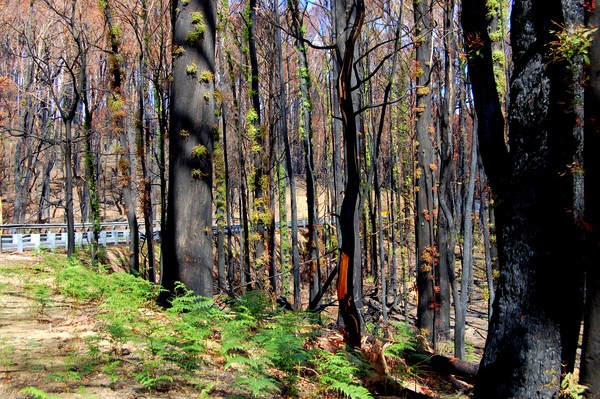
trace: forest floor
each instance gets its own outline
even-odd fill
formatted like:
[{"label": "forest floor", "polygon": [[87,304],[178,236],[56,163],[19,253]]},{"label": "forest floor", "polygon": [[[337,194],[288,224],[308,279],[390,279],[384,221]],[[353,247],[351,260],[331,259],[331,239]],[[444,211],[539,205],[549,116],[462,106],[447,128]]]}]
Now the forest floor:
[{"label": "forest floor", "polygon": [[[135,345],[126,343],[122,350],[118,375],[106,367],[96,367],[82,357],[89,352],[89,340],[98,335],[99,315],[100,311],[94,302],[77,303],[51,289],[54,277],[42,263],[42,256],[30,253],[0,253],[0,399],[49,398],[127,399],[140,398],[176,399],[193,398],[242,398],[251,397],[237,389],[235,372],[225,371],[223,367],[208,367],[202,370],[202,381],[193,384],[180,381],[173,381],[169,384],[159,384],[152,389],[145,388],[134,375],[142,360]],[[446,398],[467,398],[460,391],[469,391],[468,383],[457,387],[455,379],[437,375],[431,370],[425,369],[413,376],[406,383],[418,396],[374,396],[380,398],[419,397]],[[483,346],[487,322],[483,313],[478,310],[469,313],[467,335],[469,360],[478,362]],[[289,397],[329,397],[321,395],[315,396],[314,387],[307,383],[305,391]],[[327,338],[333,341],[340,340],[339,332],[332,330]],[[159,310],[148,309],[158,320],[162,317]],[[32,386],[43,391],[30,390],[28,395],[24,390]],[[441,352],[452,352],[449,343],[447,348],[441,348]]]},{"label": "forest floor", "polygon": [[[44,398],[43,393],[28,395],[20,391],[28,387],[35,387],[48,394],[47,398],[127,399],[142,398],[161,398],[180,399],[210,397],[223,398],[234,395],[235,389],[223,396],[214,390],[210,396],[203,396],[202,388],[180,385],[176,391],[161,392],[148,390],[135,380],[131,374],[136,368],[135,363],[140,360],[134,347],[128,347],[127,357],[118,379],[105,370],[84,371],[86,359],[82,359],[81,355],[88,352],[87,339],[98,335],[99,311],[95,303],[75,303],[57,294],[44,289],[44,283],[52,284],[52,276],[39,267],[41,257],[25,253],[2,254],[0,256],[0,399]],[[207,379],[222,382],[224,386],[234,386],[231,374],[213,369]]]}]

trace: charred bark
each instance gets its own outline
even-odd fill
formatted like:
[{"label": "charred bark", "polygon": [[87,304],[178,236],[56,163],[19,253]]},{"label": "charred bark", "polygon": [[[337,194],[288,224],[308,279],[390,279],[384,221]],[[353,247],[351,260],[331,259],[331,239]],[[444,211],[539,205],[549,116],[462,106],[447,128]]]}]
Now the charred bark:
[{"label": "charred bark", "polygon": [[[490,42],[487,30],[485,1],[463,1],[463,25],[471,78],[479,122],[479,135],[484,166],[497,199],[496,216],[500,265],[500,278],[484,354],[480,367],[475,392],[475,398],[545,398],[559,396],[561,373],[568,369],[575,353],[574,339],[579,326],[578,315],[581,297],[581,271],[578,262],[580,249],[579,236],[572,213],[574,205],[572,174],[565,169],[572,161],[575,150],[573,131],[575,122],[572,73],[563,60],[551,59],[547,44],[556,39],[552,31],[557,24],[573,23],[572,16],[579,11],[575,1],[551,2],[532,0],[515,3],[512,12],[513,73],[510,88],[510,105],[508,113],[510,155],[504,143],[503,121],[492,71]],[[563,267],[571,264],[570,273],[565,273]]]},{"label": "charred bark", "polygon": [[416,83],[417,87],[416,100],[414,111],[416,115],[416,139],[418,143],[416,149],[415,192],[415,231],[417,270],[418,304],[417,311],[417,326],[431,344],[435,347],[435,320],[438,305],[434,293],[436,271],[435,266],[435,259],[437,252],[434,241],[433,217],[433,172],[435,168],[432,141],[430,134],[433,124],[431,69],[430,55],[432,50],[432,31],[431,12],[432,2],[427,0],[415,0],[413,4],[414,10],[415,34],[418,39],[415,60],[420,72],[417,76]]},{"label": "charred bark", "polygon": [[[214,83],[212,79],[200,79],[196,76],[191,76],[187,66],[194,63],[200,74],[203,70],[207,76],[214,76],[215,62],[216,1],[178,1],[173,3],[173,48],[184,48],[184,53],[173,60],[173,81],[171,103],[171,132],[169,137],[170,149],[167,230],[163,238],[163,267],[161,284],[167,290],[162,300],[174,291],[176,282],[180,281],[197,294],[211,297],[213,292],[212,215],[212,165],[214,116]],[[199,33],[201,23],[203,27],[198,35],[190,35],[190,31]]]},{"label": "charred bark", "polygon": [[[600,47],[598,43],[600,39],[600,31],[596,30],[593,35],[593,43],[590,49],[590,66],[587,74],[589,81],[585,93],[585,130],[584,135],[585,145],[584,152],[585,166],[585,207],[583,228],[586,232],[586,302],[584,325],[583,344],[581,362],[581,382],[589,387],[588,394],[589,399],[600,396],[600,268],[597,263],[600,258],[600,200],[597,194],[596,185],[600,178],[600,165],[598,161],[598,150],[600,146]],[[592,28],[598,28],[600,24],[600,0],[590,0],[585,3],[589,6],[586,24]]]},{"label": "charred bark", "polygon": [[[344,323],[345,339],[347,344],[352,347],[361,347],[362,318],[356,301],[361,301],[361,253],[359,234],[359,206],[360,176],[358,142],[358,134],[356,120],[356,110],[352,89],[355,48],[365,17],[365,5],[363,0],[357,0],[337,10],[341,14],[337,17],[348,23],[349,32],[337,39],[343,42],[343,46],[337,45],[337,55],[339,70],[337,89],[342,120],[346,168],[346,180],[344,196],[341,207],[339,221],[342,241],[337,288],[340,315]],[[341,13],[347,9],[348,15]]]}]

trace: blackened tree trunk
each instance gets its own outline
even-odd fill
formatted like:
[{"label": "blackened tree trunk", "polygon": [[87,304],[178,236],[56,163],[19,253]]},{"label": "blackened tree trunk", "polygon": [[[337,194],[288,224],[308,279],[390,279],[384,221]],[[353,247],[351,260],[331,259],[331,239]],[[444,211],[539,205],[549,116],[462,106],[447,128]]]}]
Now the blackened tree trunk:
[{"label": "blackened tree trunk", "polygon": [[137,220],[135,178],[135,160],[133,147],[134,147],[134,139],[128,131],[124,124],[124,120],[120,120],[121,124],[119,129],[119,141],[121,148],[121,152],[119,155],[119,165],[120,181],[123,192],[123,197],[130,234],[129,249],[129,259],[130,271],[134,274],[138,275],[140,271],[139,262],[139,226]]},{"label": "blackened tree trunk", "polygon": [[362,319],[356,302],[363,300],[359,296],[362,290],[361,283],[361,251],[359,235],[359,208],[360,174],[356,114],[357,104],[354,103],[352,86],[354,69],[355,47],[363,25],[365,16],[365,5],[363,0],[358,0],[350,2],[340,2],[342,7],[338,9],[336,1],[336,11],[341,13],[336,17],[347,23],[347,33],[339,35],[336,52],[339,68],[337,83],[338,95],[342,120],[346,168],[346,180],[344,196],[339,217],[342,243],[337,288],[337,293],[339,304],[339,311],[344,323],[346,343],[352,347],[360,347],[361,342]]},{"label": "blackened tree trunk", "polygon": [[[398,167],[392,167],[390,174],[390,192],[388,198],[389,201],[388,210],[390,230],[388,242],[389,248],[389,257],[390,261],[389,268],[389,280],[391,284],[390,290],[393,298],[393,302],[390,308],[393,309],[398,305],[400,299],[398,285],[397,260],[397,245],[398,241],[396,237],[397,231],[401,232],[400,226],[401,216],[401,212],[398,208],[396,198],[398,194],[398,187],[397,182],[400,176],[397,172]],[[392,137],[390,149],[390,157],[392,165],[396,165],[398,161],[396,153],[397,149],[394,144],[397,141]]]},{"label": "blackened tree trunk", "polygon": [[[585,145],[584,152],[585,166],[585,226],[588,232],[586,239],[587,262],[586,267],[586,303],[582,354],[581,363],[581,382],[589,387],[588,397],[593,398],[600,396],[600,268],[597,263],[600,258],[600,201],[598,197],[596,187],[600,178],[600,164],[598,160],[598,150],[600,146],[600,45],[600,30],[593,33],[593,44],[590,50],[590,66],[587,74],[589,79],[585,94]],[[600,27],[600,1],[593,0],[585,3],[590,6],[588,12],[586,24],[592,28]]]},{"label": "blackened tree trunk", "polygon": [[171,118],[169,180],[167,230],[163,240],[163,268],[161,285],[170,293],[174,291],[176,281],[180,281],[197,294],[211,297],[213,293],[212,216],[212,163],[214,124],[214,90],[215,56],[216,2],[192,0],[173,2],[173,46],[177,55],[173,61],[173,81],[171,101]]},{"label": "blackened tree trunk", "polygon": [[[217,288],[222,292],[227,290],[227,276],[231,263],[231,223],[229,204],[229,183],[227,151],[227,108],[225,103],[222,99],[215,104],[217,108],[215,112],[217,118],[221,120],[221,134],[217,141],[215,136],[214,147],[214,158],[213,162],[215,199],[215,222],[217,229],[216,249],[217,255]],[[216,51],[219,56],[218,62],[220,67],[219,73],[223,77],[227,76],[224,72],[223,45],[222,40],[216,43],[218,47]],[[220,85],[220,91],[224,92],[225,81],[222,79]],[[227,234],[228,241],[227,254],[225,250],[225,234]],[[219,13],[219,19],[222,18],[222,9]],[[233,270],[231,276],[229,281],[232,282],[233,276]],[[233,282],[228,287],[233,288]]]},{"label": "blackened tree trunk", "polygon": [[[226,120],[227,116],[227,107],[222,103],[221,105],[222,109],[221,113],[222,121],[223,151],[224,184],[224,193],[227,241],[226,262],[226,269],[227,283],[230,290],[234,287],[234,283],[233,252],[232,234],[232,223],[231,198],[231,188],[229,166],[228,137],[228,132]],[[223,285],[220,281],[219,286]]]},{"label": "blackened tree trunk", "polygon": [[112,123],[121,148],[118,158],[118,169],[120,176],[120,183],[123,193],[130,233],[130,271],[137,274],[139,270],[139,239],[134,190],[133,182],[134,170],[130,153],[130,142],[125,124],[125,102],[123,96],[123,79],[121,44],[121,29],[115,24],[112,12],[111,4],[108,0],[102,4],[106,23],[108,28],[107,40],[111,50],[109,59],[110,79],[109,85],[110,91],[108,103],[112,113]]},{"label": "blackened tree trunk", "polygon": [[[52,149],[46,152],[46,158],[42,174],[42,184],[37,216],[37,223],[40,224],[50,220],[50,194],[51,174],[56,162],[56,151]],[[45,128],[49,133],[50,127],[48,126]]]},{"label": "blackened tree trunk", "polygon": [[[331,138],[331,151],[332,177],[331,182],[332,210],[334,215],[339,215],[343,196],[344,176],[342,164],[342,125],[341,121],[339,95],[335,81],[339,74],[339,66],[336,62],[332,62],[332,70],[328,75],[329,86],[331,87],[331,95],[330,93],[332,111],[331,126],[332,137]],[[336,236],[338,243],[341,237],[340,223],[335,223],[336,231]]]},{"label": "blackened tree trunk", "polygon": [[435,328],[437,339],[448,340],[450,336],[450,274],[454,272],[454,266],[456,235],[456,227],[453,200],[454,191],[453,184],[456,177],[454,150],[454,123],[456,106],[455,73],[454,69],[456,49],[454,16],[455,6],[455,0],[446,0],[444,14],[444,46],[445,52],[443,105],[441,109],[440,128],[440,179],[438,193],[438,200],[440,210],[437,221],[437,236],[439,260],[435,291],[436,301],[439,305],[439,310]]},{"label": "blackened tree trunk", "polygon": [[[56,149],[51,149],[44,152],[45,158],[41,174],[42,174],[42,182],[40,191],[37,215],[37,223],[43,223],[50,220],[50,207],[52,203],[50,200],[50,195],[51,173],[57,161],[56,154]],[[42,111],[39,116],[41,128],[42,141],[50,139],[53,125],[50,110],[48,109],[49,99],[49,94],[46,94],[48,100],[40,100]]]},{"label": "blackened tree trunk", "polygon": [[241,122],[242,118],[240,102],[238,98],[236,82],[237,78],[234,67],[234,62],[230,53],[227,53],[227,61],[229,76],[229,80],[232,96],[234,112],[234,128],[236,132],[237,140],[237,151],[240,163],[239,190],[239,196],[242,230],[242,249],[240,252],[241,265],[240,276],[240,282],[242,286],[251,288],[250,254],[249,239],[249,229],[247,197],[247,189],[246,162],[242,144]]},{"label": "blackened tree trunk", "polygon": [[478,163],[480,186],[479,190],[481,194],[480,216],[485,256],[485,264],[488,295],[488,320],[490,319],[493,313],[493,304],[495,296],[495,289],[493,268],[494,262],[493,255],[494,251],[492,249],[496,245],[492,243],[490,224],[490,191],[487,185],[487,178],[483,170],[480,152],[478,158]]},{"label": "blackened tree trunk", "polygon": [[[154,88],[153,93],[155,97],[154,115],[157,121],[157,137],[154,147],[154,156],[158,177],[158,197],[156,201],[159,205],[159,223],[161,232],[166,232],[167,198],[167,165],[166,146],[169,111],[167,100],[170,94],[170,59],[168,51],[170,48],[170,35],[166,31],[171,28],[164,23],[157,34],[160,39],[158,42],[158,57],[152,65],[151,72],[151,78]],[[160,9],[166,11],[164,1],[160,0]],[[167,17],[166,13],[160,15],[163,20]],[[162,257],[157,255],[158,261],[162,263]]]},{"label": "blackened tree trunk", "polygon": [[[488,336],[475,389],[475,398],[543,398],[558,397],[561,372],[570,368],[576,348],[577,314],[581,297],[579,257],[579,237],[573,217],[573,175],[566,169],[572,162],[575,147],[573,137],[575,122],[571,73],[566,62],[550,55],[548,43],[557,39],[552,29],[558,29],[556,24],[571,24],[581,10],[575,1],[551,2],[531,0],[514,3],[512,14],[513,73],[510,86],[509,131],[510,155],[504,143],[503,121],[493,75],[491,44],[487,30],[485,2],[469,0],[463,2],[462,20],[471,80],[479,122],[478,130],[484,166],[497,199],[496,216],[500,265],[500,279]],[[569,265],[569,273],[565,273],[564,266]]]},{"label": "blackened tree trunk", "polygon": [[268,255],[265,251],[269,232],[269,226],[272,218],[267,211],[269,186],[268,161],[268,152],[266,147],[266,127],[262,126],[260,94],[259,89],[259,76],[258,59],[256,45],[257,17],[257,0],[248,0],[246,11],[248,18],[243,22],[246,24],[248,45],[248,53],[250,61],[250,73],[251,99],[252,107],[246,116],[247,126],[247,133],[250,140],[251,151],[254,169],[252,178],[248,183],[253,192],[253,197],[251,205],[251,220],[253,229],[257,236],[254,240],[254,254],[255,270],[262,274],[268,262]]},{"label": "blackened tree trunk", "polygon": [[64,162],[65,198],[65,206],[67,226],[67,253],[69,257],[73,256],[75,253],[75,237],[74,218],[73,195],[73,167],[72,144],[72,124],[73,116],[69,116],[68,110],[65,112],[61,112],[65,130],[64,149]]},{"label": "blackened tree trunk", "polygon": [[[291,236],[291,246],[293,285],[294,308],[299,309],[301,305],[300,268],[298,241],[298,223],[297,208],[296,189],[289,138],[287,122],[288,118],[288,112],[286,99],[287,95],[285,88],[285,82],[283,74],[283,58],[281,33],[277,29],[275,35],[277,55],[276,61],[279,78],[279,85],[280,91],[279,96],[281,117],[280,122],[281,137],[284,145],[285,163],[286,174],[288,179],[290,190]],[[285,228],[286,221],[281,216],[280,225],[281,229]],[[276,23],[279,24],[279,15],[277,6],[275,12]],[[282,232],[282,252],[284,252],[283,246],[284,238],[287,233]],[[285,198],[285,187],[283,187],[282,197]],[[286,208],[284,203],[282,209]],[[284,292],[287,287],[284,286]]]},{"label": "blackened tree trunk", "polygon": [[376,205],[378,211],[377,218],[377,222],[378,228],[377,233],[378,241],[378,254],[380,262],[379,266],[380,286],[381,284],[380,297],[382,309],[383,333],[386,338],[388,335],[388,325],[389,325],[387,301],[388,295],[388,288],[387,286],[388,278],[385,267],[387,257],[384,248],[384,240],[385,238],[383,230],[382,202],[381,197],[381,184],[379,180],[378,169],[379,168],[375,167],[374,174],[374,185]]},{"label": "blackened tree trunk", "polygon": [[317,209],[315,176],[313,155],[312,100],[310,92],[311,88],[311,81],[307,53],[307,47],[304,41],[303,25],[304,21],[303,15],[299,9],[298,0],[289,0],[293,32],[296,37],[296,49],[298,56],[298,66],[300,82],[300,111],[301,115],[300,128],[304,151],[306,171],[306,184],[308,219],[308,240],[307,247],[309,252],[311,273],[310,303],[318,306],[319,301],[313,300],[322,296],[321,271],[319,256],[317,224],[318,224]]},{"label": "blackened tree trunk", "polygon": [[[227,231],[226,216],[226,207],[227,201],[225,175],[225,167],[223,151],[223,142],[214,142],[214,156],[213,160],[215,187],[215,209],[216,239],[217,273],[217,287],[220,292],[227,290],[226,275],[226,266],[225,239],[225,235]],[[222,115],[222,130],[226,131],[226,123]],[[221,113],[225,110],[221,104]]]},{"label": "blackened tree trunk", "polygon": [[427,339],[428,343],[435,345],[435,321],[437,306],[434,293],[435,279],[435,259],[437,252],[434,241],[433,220],[433,173],[436,167],[433,158],[433,149],[431,137],[431,131],[433,124],[433,117],[431,85],[431,66],[432,36],[431,13],[432,2],[428,0],[415,0],[413,4],[414,8],[415,32],[417,39],[416,57],[417,73],[416,83],[417,87],[415,112],[416,116],[416,139],[418,143],[416,150],[415,193],[416,208],[415,217],[415,226],[418,300],[417,317],[417,326]]},{"label": "blackened tree trunk", "polygon": [[[88,198],[90,211],[90,217],[92,224],[92,236],[90,242],[91,264],[93,269],[97,271],[98,259],[98,252],[99,236],[101,228],[100,206],[98,188],[98,180],[97,157],[94,148],[94,132],[92,128],[93,112],[89,102],[89,95],[88,91],[89,87],[86,73],[82,74],[83,75],[81,100],[84,108],[84,123],[83,127],[85,136],[85,172],[87,184],[89,192]],[[85,72],[87,63],[84,58],[82,67]]]},{"label": "blackened tree trunk", "polygon": [[[141,41],[139,38],[138,71],[138,81],[136,82],[137,100],[137,106],[135,120],[136,136],[136,150],[142,175],[142,197],[141,201],[142,207],[142,213],[144,220],[144,233],[146,238],[147,254],[147,263],[144,273],[145,277],[151,282],[156,282],[155,263],[155,249],[153,235],[153,227],[154,223],[153,212],[152,177],[150,174],[151,170],[151,130],[146,118],[145,105],[148,87],[146,80],[147,58],[149,47],[148,16],[148,6],[145,0],[142,0],[140,16],[141,20]],[[137,239],[139,235],[131,236],[132,240]]]},{"label": "blackened tree trunk", "polygon": [[463,212],[462,224],[463,250],[460,289],[460,295],[454,295],[455,320],[454,343],[455,351],[454,349],[455,356],[461,359],[465,359],[466,355],[465,329],[469,292],[469,288],[473,273],[473,222],[472,217],[476,175],[477,171],[477,139],[474,133],[471,142],[469,169],[466,188],[462,206]]}]

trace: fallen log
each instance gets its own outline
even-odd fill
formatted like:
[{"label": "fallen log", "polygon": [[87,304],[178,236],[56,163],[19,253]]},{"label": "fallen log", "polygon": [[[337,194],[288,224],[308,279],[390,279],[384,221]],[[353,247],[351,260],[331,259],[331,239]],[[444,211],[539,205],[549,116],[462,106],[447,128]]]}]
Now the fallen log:
[{"label": "fallen log", "polygon": [[470,362],[454,357],[449,357],[438,354],[432,354],[429,358],[431,367],[441,373],[450,374],[472,380],[476,378],[479,366],[477,363]]}]

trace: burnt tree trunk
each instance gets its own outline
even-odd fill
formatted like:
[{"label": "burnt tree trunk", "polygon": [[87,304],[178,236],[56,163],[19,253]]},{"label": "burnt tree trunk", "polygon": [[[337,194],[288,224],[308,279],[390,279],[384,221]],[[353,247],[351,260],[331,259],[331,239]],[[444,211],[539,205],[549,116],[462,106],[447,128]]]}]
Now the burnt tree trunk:
[{"label": "burnt tree trunk", "polygon": [[339,73],[337,81],[337,90],[341,112],[346,166],[346,179],[345,190],[339,217],[341,236],[341,250],[337,288],[337,293],[339,304],[339,313],[344,322],[345,340],[350,347],[361,347],[362,318],[357,307],[357,301],[363,301],[360,297],[362,276],[361,271],[361,251],[359,233],[359,206],[360,176],[358,144],[358,135],[356,119],[356,105],[353,98],[353,65],[355,57],[355,47],[363,25],[365,16],[365,5],[363,0],[357,0],[350,3],[336,4],[337,18],[347,22],[348,33],[338,36],[338,45],[336,49],[336,53],[339,69]]},{"label": "burnt tree trunk", "polygon": [[435,347],[435,322],[438,305],[435,298],[434,291],[436,271],[435,266],[435,259],[437,252],[434,242],[433,215],[433,173],[435,169],[431,133],[433,126],[433,117],[431,85],[431,67],[430,56],[432,49],[431,0],[415,0],[413,4],[414,10],[415,34],[417,38],[416,59],[418,70],[416,81],[417,88],[416,95],[416,104],[414,109],[416,120],[416,139],[418,143],[416,149],[415,190],[415,231],[417,270],[418,304],[417,313],[417,326],[430,344]]},{"label": "burnt tree trunk", "polygon": [[473,273],[473,222],[472,218],[476,176],[477,170],[477,138],[474,131],[471,143],[468,179],[462,206],[463,212],[462,224],[463,250],[460,287],[460,295],[455,294],[454,299],[455,316],[454,349],[455,356],[460,359],[464,360],[466,356],[466,344],[465,337],[466,319],[469,294],[469,288]]},{"label": "burnt tree trunk", "polygon": [[266,146],[266,127],[261,124],[261,105],[259,91],[259,71],[256,44],[257,16],[257,0],[248,0],[247,11],[249,18],[245,21],[247,32],[248,52],[250,63],[251,109],[246,116],[250,141],[254,170],[253,178],[248,183],[253,192],[253,198],[251,204],[251,221],[252,227],[257,236],[254,240],[254,260],[256,273],[259,282],[268,262],[269,257],[265,250],[268,239],[271,218],[267,210],[269,203],[268,195],[270,182],[270,176],[268,172],[268,152]]},{"label": "burnt tree trunk", "polygon": [[[295,309],[301,308],[300,269],[300,259],[298,245],[298,221],[297,210],[296,187],[294,176],[287,121],[288,121],[287,94],[285,88],[285,81],[283,73],[283,62],[282,41],[280,33],[278,29],[275,33],[277,54],[277,68],[279,72],[279,78],[281,118],[280,122],[281,137],[283,142],[285,158],[285,167],[290,189],[291,245],[291,251],[292,263],[291,268],[293,279],[293,305]],[[277,25],[279,17],[278,9],[275,13]],[[280,220],[282,226],[288,221]],[[282,234],[282,247],[283,245],[283,237],[286,234]],[[284,203],[282,209],[286,208]]]},{"label": "burnt tree trunk", "polygon": [[[479,136],[484,166],[497,199],[496,216],[500,265],[500,277],[487,340],[475,389],[475,398],[541,398],[558,397],[562,372],[569,369],[575,353],[581,295],[581,269],[578,262],[580,249],[579,236],[573,216],[573,175],[568,169],[576,149],[572,134],[575,123],[572,74],[566,62],[551,57],[548,48],[555,35],[556,24],[572,24],[580,10],[576,1],[551,2],[531,0],[514,3],[512,14],[513,72],[510,87],[510,107],[508,113],[510,154],[504,142],[503,121],[494,80],[490,40],[487,31],[485,2],[468,0],[463,3],[462,20],[476,110],[479,118]],[[564,265],[570,265],[568,274],[564,270]]]},{"label": "burnt tree trunk", "polygon": [[230,53],[226,53],[226,58],[228,69],[230,87],[232,95],[234,114],[233,118],[237,141],[237,151],[240,162],[239,191],[239,196],[242,231],[242,242],[240,254],[240,262],[241,266],[240,275],[240,283],[244,288],[251,288],[250,254],[249,239],[249,229],[247,197],[247,186],[246,165],[245,156],[243,151],[241,125],[242,127],[242,119],[240,102],[238,98],[236,80],[238,79],[234,67],[234,61]]},{"label": "burnt tree trunk", "polygon": [[[143,41],[139,42],[138,67],[138,71],[139,75],[136,83],[137,99],[137,106],[135,118],[136,142],[136,153],[139,159],[139,163],[142,175],[142,213],[144,221],[144,233],[146,238],[147,254],[147,264],[143,271],[146,278],[151,282],[156,282],[155,263],[155,247],[153,237],[153,227],[154,223],[153,212],[153,204],[151,166],[152,140],[150,127],[146,117],[145,106],[147,94],[147,85],[145,81],[146,77],[147,63],[146,55],[149,49],[148,37],[148,7],[145,0],[142,0],[140,17],[142,22],[142,33]],[[139,234],[130,238],[137,240]]]},{"label": "burnt tree trunk", "polygon": [[[89,99],[87,74],[85,72],[82,76],[82,92],[81,99],[84,110],[84,123],[83,128],[85,136],[85,171],[87,186],[89,193],[88,197],[92,227],[92,237],[90,241],[90,247],[91,263],[93,270],[97,270],[98,262],[98,254],[99,236],[101,228],[100,206],[98,188],[98,160],[94,148],[94,132],[92,128],[93,114],[92,108],[89,103]],[[84,58],[83,67],[84,73],[86,70],[87,62]]]},{"label": "burnt tree trunk", "polygon": [[163,267],[161,284],[167,291],[163,299],[174,291],[176,282],[180,281],[197,294],[211,297],[213,292],[212,213],[212,161],[214,125],[214,79],[201,79],[195,74],[191,74],[189,65],[196,64],[199,76],[215,76],[215,62],[216,1],[188,1],[173,2],[173,45],[175,49],[182,48],[184,52],[173,60],[173,81],[171,101],[171,118],[169,178],[167,230],[163,238]]},{"label": "burnt tree trunk", "polygon": [[139,251],[138,226],[136,213],[134,188],[132,180],[133,176],[132,158],[130,154],[130,142],[124,120],[126,113],[122,87],[124,78],[122,68],[122,61],[120,29],[115,26],[110,2],[106,1],[103,5],[104,16],[108,27],[108,33],[107,38],[111,51],[109,59],[110,79],[109,85],[110,91],[108,102],[112,112],[112,123],[122,151],[117,156],[119,179],[123,194],[130,234],[130,271],[137,274],[139,270]]},{"label": "burnt tree trunk", "polygon": [[440,129],[440,173],[438,195],[439,206],[440,210],[437,221],[437,237],[439,258],[438,271],[436,282],[436,302],[440,305],[435,327],[437,339],[447,341],[450,337],[450,273],[454,273],[454,269],[456,234],[456,227],[453,200],[454,193],[453,184],[456,177],[456,166],[454,158],[454,124],[456,105],[455,75],[454,66],[456,47],[454,35],[454,18],[455,0],[446,0],[444,15],[444,48],[446,52],[444,69],[445,69],[444,81],[443,104],[441,108]]},{"label": "burnt tree trunk", "polygon": [[[598,159],[598,150],[600,146],[600,48],[598,44],[600,40],[600,31],[596,30],[593,35],[594,41],[590,50],[590,66],[587,74],[589,79],[585,94],[585,146],[584,150],[585,190],[585,209],[584,218],[587,231],[586,244],[587,263],[586,268],[586,303],[582,354],[581,363],[581,382],[589,387],[588,397],[593,398],[600,396],[600,268],[598,264],[600,257],[600,212],[599,207],[600,201],[598,197],[596,187],[600,178],[600,171]],[[588,2],[590,8],[586,23],[590,28],[596,28],[600,26],[600,1],[592,0]]]},{"label": "burnt tree trunk", "polygon": [[303,27],[304,21],[303,14],[299,9],[298,0],[289,0],[293,32],[296,37],[296,49],[298,56],[298,66],[300,81],[300,112],[301,116],[300,127],[304,151],[306,171],[306,184],[308,219],[308,240],[307,247],[309,252],[311,273],[310,303],[317,307],[320,302],[314,299],[323,295],[321,281],[321,267],[319,259],[318,236],[317,224],[318,225],[315,173],[313,156],[312,101],[310,92],[311,88],[311,81],[307,53],[307,47],[304,41]]}]

